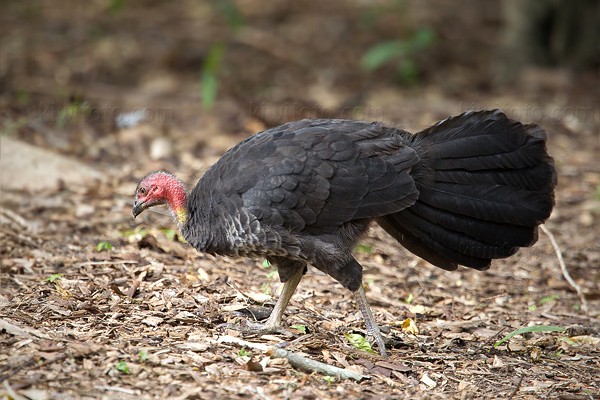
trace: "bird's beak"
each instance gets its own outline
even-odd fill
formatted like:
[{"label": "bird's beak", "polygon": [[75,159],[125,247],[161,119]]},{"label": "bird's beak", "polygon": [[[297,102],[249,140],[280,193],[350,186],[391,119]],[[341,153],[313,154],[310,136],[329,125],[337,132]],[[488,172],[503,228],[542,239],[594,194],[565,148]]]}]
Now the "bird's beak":
[{"label": "bird's beak", "polygon": [[134,218],[141,214],[147,207],[146,208],[146,203],[142,201],[135,201],[133,207],[133,214]]}]

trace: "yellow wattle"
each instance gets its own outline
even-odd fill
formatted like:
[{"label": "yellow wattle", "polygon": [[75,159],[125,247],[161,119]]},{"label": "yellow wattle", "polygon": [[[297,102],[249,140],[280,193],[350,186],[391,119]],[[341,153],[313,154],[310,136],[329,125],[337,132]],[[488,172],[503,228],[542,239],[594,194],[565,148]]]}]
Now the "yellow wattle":
[{"label": "yellow wattle", "polygon": [[187,219],[187,212],[185,208],[178,208],[176,212],[176,217],[178,221],[180,224],[184,224]]}]

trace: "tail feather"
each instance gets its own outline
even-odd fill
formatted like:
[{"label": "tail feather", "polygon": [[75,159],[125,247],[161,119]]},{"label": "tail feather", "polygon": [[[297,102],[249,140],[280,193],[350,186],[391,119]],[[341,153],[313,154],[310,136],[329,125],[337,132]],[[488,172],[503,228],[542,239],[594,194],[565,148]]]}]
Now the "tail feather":
[{"label": "tail feather", "polygon": [[436,183],[433,188],[425,187],[420,191],[420,201],[442,210],[452,211],[481,220],[529,226],[535,226],[540,224],[549,216],[547,209],[551,209],[552,201],[544,194],[512,187],[495,185],[491,186],[481,185],[460,185],[444,183]]},{"label": "tail feather", "polygon": [[532,245],[537,239],[537,227],[549,217],[553,207],[556,176],[553,159],[546,153],[546,132],[538,125],[526,125],[510,120],[501,111],[470,112],[448,119],[410,137],[408,145],[414,149],[422,160],[410,171],[419,191],[419,198],[413,206],[394,214],[382,217],[378,222],[407,248],[432,263],[446,269],[456,268],[458,264],[480,269],[488,268],[492,259],[508,257],[516,252],[518,248]]},{"label": "tail feather", "polygon": [[457,269],[458,264],[463,265],[480,270],[485,270],[489,268],[491,260],[486,258],[479,258],[463,254],[455,249],[449,248],[436,241],[427,239],[431,236],[427,232],[421,229],[419,225],[408,224],[404,218],[400,218],[398,213],[382,217],[377,220],[378,224],[403,245],[406,249],[434,265],[447,270],[453,270]]},{"label": "tail feather", "polygon": [[552,175],[552,166],[546,163],[542,163],[528,168],[514,169],[509,170],[503,169],[477,171],[457,170],[436,170],[434,178],[436,182],[441,182],[468,185],[472,184],[489,185],[497,185],[513,187],[525,190],[531,190],[539,192],[546,192],[551,191],[549,181],[541,180],[540,177]]},{"label": "tail feather", "polygon": [[537,164],[542,156],[545,152],[543,144],[535,140],[531,140],[526,143],[527,147],[502,154],[481,155],[465,158],[449,158],[436,159],[436,163],[432,166],[438,170],[466,169],[474,171],[483,170],[501,169],[505,168],[514,169],[532,166]]},{"label": "tail feather", "polygon": [[471,236],[454,229],[450,229],[431,222],[417,213],[410,209],[404,216],[403,220],[409,223],[410,226],[417,227],[422,231],[427,233],[427,237],[423,239],[430,244],[438,243],[448,248],[453,249],[465,255],[480,258],[504,258],[512,255],[517,251],[517,247],[506,241],[493,244],[486,243]]},{"label": "tail feather", "polygon": [[412,208],[413,213],[433,223],[441,226],[449,230],[453,230],[462,234],[479,240],[489,245],[503,245],[507,244],[506,237],[511,237],[511,244],[521,247],[526,247],[532,245],[537,239],[536,231],[532,231],[530,227],[499,223],[481,220],[476,219],[451,212],[440,210],[418,201]]}]

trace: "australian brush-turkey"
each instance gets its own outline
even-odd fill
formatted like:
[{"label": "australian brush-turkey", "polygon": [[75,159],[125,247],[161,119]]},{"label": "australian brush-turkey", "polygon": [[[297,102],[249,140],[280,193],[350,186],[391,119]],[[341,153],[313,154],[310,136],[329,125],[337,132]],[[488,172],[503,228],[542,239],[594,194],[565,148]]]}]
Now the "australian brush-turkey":
[{"label": "australian brush-turkey", "polygon": [[538,124],[525,125],[509,119],[499,110],[466,113],[449,118],[415,134],[374,123],[345,120],[304,120],[285,124],[251,136],[232,148],[206,172],[188,196],[180,180],[165,172],[152,173],[143,178],[135,192],[134,217],[153,205],[167,204],[171,208],[184,238],[198,251],[235,257],[264,257],[277,267],[284,288],[272,313],[264,325],[248,329],[260,333],[280,331],[283,312],[309,264],[332,277],[354,293],[365,320],[368,334],[377,341],[381,355],[386,354],[381,334],[368,306],[362,283],[362,266],[353,258],[353,248],[374,220],[409,251],[446,270],[454,270],[459,265],[485,271],[493,260],[512,256],[521,247],[533,246],[538,236],[538,228],[551,214],[557,177],[553,160],[546,152],[546,133]]}]

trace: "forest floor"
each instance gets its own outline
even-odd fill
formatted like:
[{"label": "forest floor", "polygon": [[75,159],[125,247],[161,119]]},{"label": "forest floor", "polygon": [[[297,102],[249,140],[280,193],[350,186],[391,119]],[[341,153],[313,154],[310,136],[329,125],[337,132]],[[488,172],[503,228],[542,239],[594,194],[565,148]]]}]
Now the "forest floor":
[{"label": "forest floor", "polygon": [[[3,62],[0,91],[2,184],[0,218],[0,399],[18,399],[385,399],[600,398],[600,106],[597,74],[572,75],[555,69],[524,76],[520,85],[504,88],[490,84],[491,76],[481,66],[492,59],[488,49],[473,53],[470,46],[454,46],[455,56],[439,51],[421,60],[421,82],[408,88],[391,83],[392,69],[367,76],[348,60],[357,59],[381,32],[396,33],[383,12],[375,16],[382,23],[353,37],[348,27],[368,14],[363,6],[274,4],[260,9],[250,0],[241,11],[247,20],[243,34],[232,34],[225,23],[202,20],[210,1],[175,9],[168,3],[107,9],[98,2],[83,10],[8,2],[14,19],[6,17]],[[134,189],[145,173],[161,169],[176,173],[190,188],[227,149],[251,134],[286,121],[311,116],[380,120],[413,132],[471,108],[503,108],[511,118],[541,124],[548,132],[548,147],[559,172],[555,211],[546,224],[561,249],[568,272],[582,291],[581,297],[565,279],[549,237],[541,231],[538,243],[482,272],[462,268],[451,273],[434,267],[408,252],[376,226],[356,249],[356,257],[363,266],[367,297],[384,334],[395,341],[388,360],[350,345],[345,334],[365,333],[362,319],[348,290],[311,268],[294,294],[284,317],[287,334],[248,338],[218,325],[267,315],[281,289],[277,274],[259,260],[214,257],[199,253],[179,240],[173,220],[165,208],[131,218]],[[440,15],[414,12],[414,24],[431,23],[441,40],[469,40],[474,49],[496,39],[499,24],[495,13],[467,7],[479,20],[434,2]],[[204,111],[199,84],[206,53],[219,36],[227,43],[221,66],[219,93],[212,111]],[[287,359],[268,356],[257,344],[282,347],[300,356],[364,375],[363,380],[341,379],[290,365]],[[147,113],[143,122],[120,126],[114,117],[141,106]],[[495,343],[517,329],[537,325],[560,327],[565,331],[522,333],[494,347]],[[460,23],[466,29],[461,38],[450,28]],[[23,18],[39,29],[26,29],[20,22]]]}]

